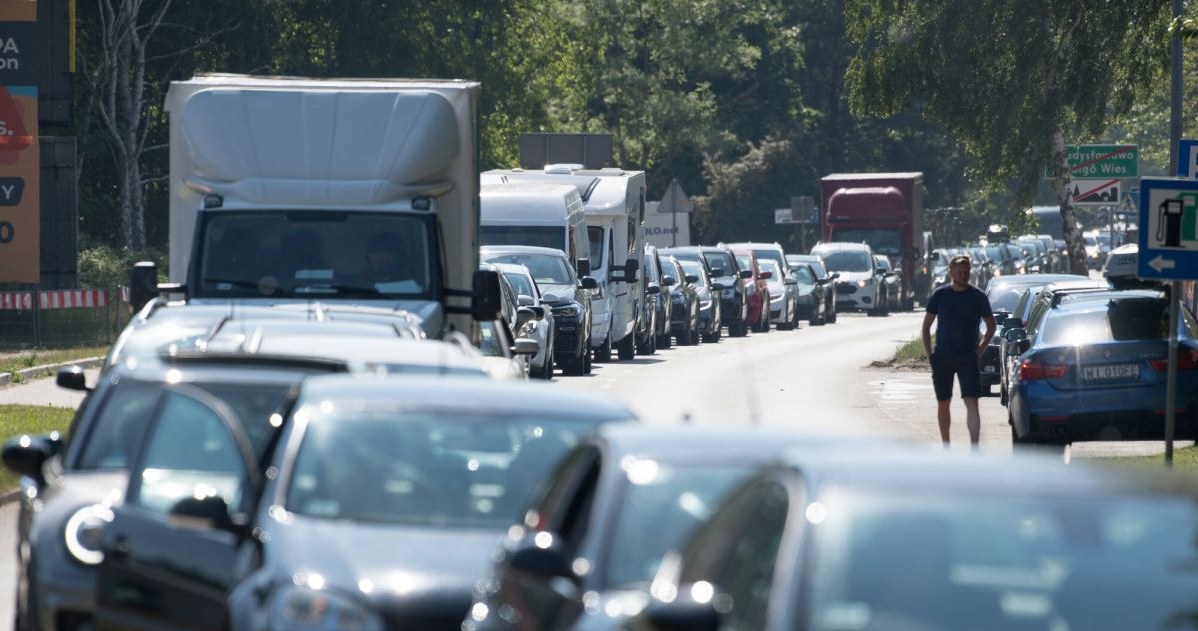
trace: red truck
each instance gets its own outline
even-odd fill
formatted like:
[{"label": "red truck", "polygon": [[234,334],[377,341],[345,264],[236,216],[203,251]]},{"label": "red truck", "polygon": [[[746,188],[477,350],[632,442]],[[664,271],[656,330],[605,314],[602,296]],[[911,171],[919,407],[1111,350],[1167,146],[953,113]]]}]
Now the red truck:
[{"label": "red truck", "polygon": [[870,245],[874,253],[887,256],[895,270],[901,270],[902,287],[901,308],[912,310],[917,296],[922,302],[930,292],[929,252],[924,251],[923,212],[923,174],[919,172],[903,173],[857,173],[831,174],[821,179],[822,207],[822,239],[831,242],[864,242]]}]

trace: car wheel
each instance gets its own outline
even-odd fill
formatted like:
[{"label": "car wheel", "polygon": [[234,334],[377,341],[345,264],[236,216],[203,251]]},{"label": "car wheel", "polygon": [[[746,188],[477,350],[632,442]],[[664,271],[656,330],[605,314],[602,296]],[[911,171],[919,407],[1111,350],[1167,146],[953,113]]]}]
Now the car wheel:
[{"label": "car wheel", "polygon": [[1000,401],[1001,405],[1006,406],[1008,403],[1008,393],[1007,389],[1003,383],[1000,387]]},{"label": "car wheel", "polygon": [[633,332],[625,336],[617,345],[618,358],[623,361],[632,360],[635,356],[635,326]]},{"label": "car wheel", "polygon": [[827,313],[826,318],[827,322],[835,324],[837,320],[837,313],[835,304],[834,302],[828,310],[827,308]]},{"label": "car wheel", "polygon": [[602,345],[594,349],[594,361],[599,363],[610,362],[612,355],[612,349],[611,334],[609,330],[608,336],[606,336]]},{"label": "car wheel", "polygon": [[668,349],[672,348],[672,343],[673,339],[671,334],[667,332],[659,336],[658,342],[658,346],[663,349]]}]

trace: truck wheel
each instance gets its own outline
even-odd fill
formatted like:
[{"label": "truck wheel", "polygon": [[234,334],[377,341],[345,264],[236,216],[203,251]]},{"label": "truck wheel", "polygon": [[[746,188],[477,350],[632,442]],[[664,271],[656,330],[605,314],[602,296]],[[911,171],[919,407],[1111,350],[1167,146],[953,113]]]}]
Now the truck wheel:
[{"label": "truck wheel", "polygon": [[632,360],[635,356],[635,326],[634,331],[625,336],[617,345],[618,358],[623,361]]},{"label": "truck wheel", "polygon": [[594,349],[594,356],[593,358],[595,362],[603,363],[611,361],[612,351],[611,334],[610,333],[606,336],[602,345]]}]

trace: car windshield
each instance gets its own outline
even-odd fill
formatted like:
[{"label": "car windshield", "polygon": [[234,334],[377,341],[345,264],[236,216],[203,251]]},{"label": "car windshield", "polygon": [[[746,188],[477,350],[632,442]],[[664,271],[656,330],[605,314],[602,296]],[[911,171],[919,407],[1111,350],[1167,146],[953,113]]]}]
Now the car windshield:
[{"label": "car windshield", "polygon": [[697,276],[699,284],[705,281],[706,277],[701,265],[696,261],[685,259],[679,259],[679,262],[683,269],[685,274],[689,276],[690,275]]},{"label": "car windshield", "polygon": [[885,257],[879,256],[875,256],[875,262],[877,267],[887,272],[891,271],[890,261]]},{"label": "car windshield", "polygon": [[[992,310],[996,311],[1000,310],[1010,312],[1012,312],[1022,296],[1029,286],[1029,284],[1017,283],[1004,283],[992,285],[988,290],[987,294]],[[1042,288],[1044,283],[1037,285]]]},{"label": "car windshield", "polygon": [[737,269],[734,263],[733,258],[728,252],[704,252],[703,254],[709,268],[713,270],[723,270],[722,276],[729,276],[735,274]]},{"label": "car windshield", "polygon": [[542,247],[561,249],[565,242],[565,229],[561,227],[529,226],[510,226],[482,225],[479,229],[479,242],[481,246],[494,245],[516,245]]},{"label": "car windshield", "polygon": [[759,259],[759,267],[762,272],[771,272],[771,277],[767,280],[771,284],[776,284],[782,281],[779,267],[776,262],[770,259]]},{"label": "car windshield", "polygon": [[902,240],[900,232],[896,230],[868,229],[857,229],[855,230],[838,230],[833,235],[833,240],[854,243],[867,243],[876,254],[897,255],[902,253]]},{"label": "car windshield", "polygon": [[411,524],[449,528],[501,529],[517,521],[528,495],[562,455],[596,426],[592,421],[544,420],[542,415],[525,415],[510,411],[427,411],[407,409],[357,410],[351,408],[325,413],[312,406],[301,409],[312,419],[304,434],[286,492],[286,508],[295,513],[319,519]]},{"label": "car windshield", "polygon": [[793,277],[802,285],[815,285],[815,279],[810,270],[806,265],[801,265],[803,266],[794,267]]},{"label": "car windshield", "polygon": [[[1049,312],[1043,323],[1039,341],[1046,345],[1078,345],[1120,341],[1143,340],[1159,340],[1167,338],[1168,322],[1168,309],[1166,300],[1114,300],[1105,308],[1092,309],[1080,306],[1074,309],[1060,309]],[[1193,319],[1187,312],[1179,322],[1179,335],[1185,338],[1193,339],[1195,333]],[[1085,300],[1084,296],[1079,296],[1078,300]]]},{"label": "car windshield", "polygon": [[511,272],[504,272],[504,276],[511,286],[514,292],[518,295],[523,295],[533,297],[537,296],[529,277],[522,274]]},{"label": "car windshield", "polygon": [[320,297],[324,296],[432,298],[434,271],[428,224],[431,219],[394,213],[331,211],[254,212],[223,211],[206,215],[199,252],[198,295],[228,297]]},{"label": "car windshield", "polygon": [[706,463],[686,466],[674,466],[647,459],[634,459],[622,467],[627,472],[622,481],[625,487],[615,524],[611,531],[606,570],[606,588],[620,588],[648,584],[654,576],[661,558],[695,527],[705,521],[730,487],[748,475],[750,468],[743,466],[712,466]]},{"label": "car windshield", "polygon": [[833,251],[821,252],[819,255],[829,270],[843,272],[866,272],[871,269],[869,256],[865,251],[855,250],[850,251]]},{"label": "car windshield", "polygon": [[750,256],[746,255],[736,255],[735,257],[737,261],[739,269],[746,270],[752,270],[751,260]]},{"label": "car windshield", "polygon": [[[564,258],[542,254],[508,253],[510,254],[488,254],[484,256],[485,262],[495,264],[516,264],[526,266],[538,284],[572,284],[572,280],[569,268]],[[518,289],[516,293],[525,293]]]},{"label": "car windshield", "polygon": [[[819,631],[870,629],[1153,629],[1194,628],[1198,595],[1198,507],[1187,500],[1129,496],[1095,498],[1031,497],[924,496],[912,494],[859,494],[844,491],[827,494],[821,503],[826,517],[815,527],[807,591],[808,617],[798,628]],[[1109,591],[1111,584],[1120,586],[1116,595]]]}]

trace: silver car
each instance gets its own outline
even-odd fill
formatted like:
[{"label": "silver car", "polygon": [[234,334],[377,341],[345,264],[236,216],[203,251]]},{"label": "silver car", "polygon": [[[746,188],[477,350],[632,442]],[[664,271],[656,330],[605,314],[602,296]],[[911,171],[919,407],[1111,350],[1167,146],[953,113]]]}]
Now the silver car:
[{"label": "silver car", "polygon": [[540,288],[527,267],[521,264],[494,264],[503,274],[517,296],[518,306],[531,308],[538,317],[525,323],[519,333],[520,337],[526,337],[536,340],[541,347],[529,360],[529,376],[542,379],[552,379],[554,372],[554,335],[555,327],[551,308],[543,300]]}]

